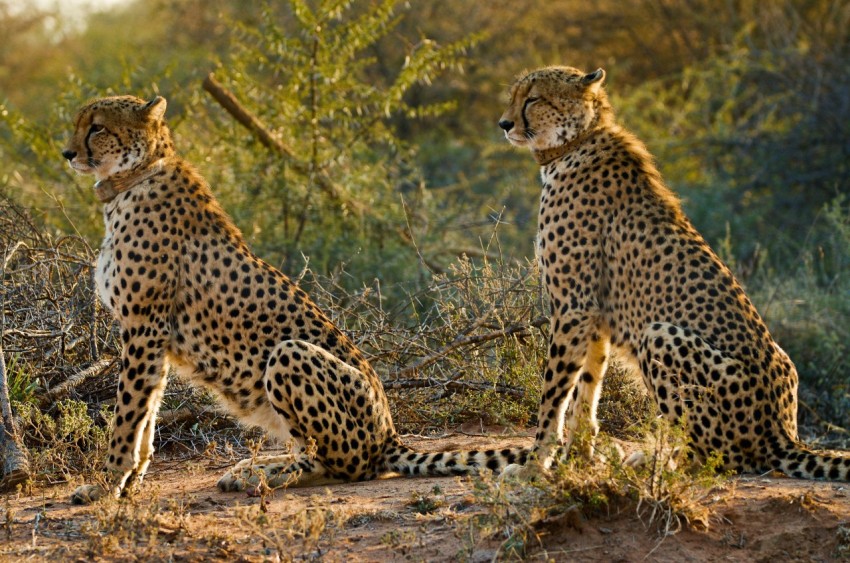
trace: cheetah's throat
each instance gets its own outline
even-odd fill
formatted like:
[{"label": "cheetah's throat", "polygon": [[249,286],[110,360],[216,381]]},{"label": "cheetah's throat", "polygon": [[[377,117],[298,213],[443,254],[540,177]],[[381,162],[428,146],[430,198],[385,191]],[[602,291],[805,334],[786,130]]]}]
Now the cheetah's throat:
[{"label": "cheetah's throat", "polygon": [[584,131],[579,135],[563,144],[555,147],[539,150],[533,150],[533,154],[536,161],[540,166],[544,166],[558,159],[575,150],[587,140],[602,129],[600,128],[592,128]]}]

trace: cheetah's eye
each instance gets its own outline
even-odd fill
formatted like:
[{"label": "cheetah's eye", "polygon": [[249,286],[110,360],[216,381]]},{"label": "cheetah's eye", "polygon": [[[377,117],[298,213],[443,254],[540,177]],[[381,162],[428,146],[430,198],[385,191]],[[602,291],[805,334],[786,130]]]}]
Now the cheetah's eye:
[{"label": "cheetah's eye", "polygon": [[523,105],[523,112],[524,112],[531,106],[540,101],[540,97],[532,97],[534,96],[526,98],[526,99]]},{"label": "cheetah's eye", "polygon": [[90,127],[90,134],[96,134],[104,130],[104,126],[100,124],[96,124],[92,123]]}]

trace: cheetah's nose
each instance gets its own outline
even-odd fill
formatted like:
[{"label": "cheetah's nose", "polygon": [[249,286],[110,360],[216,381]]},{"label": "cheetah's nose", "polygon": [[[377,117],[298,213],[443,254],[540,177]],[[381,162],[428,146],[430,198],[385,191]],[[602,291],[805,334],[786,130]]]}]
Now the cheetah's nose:
[{"label": "cheetah's nose", "polygon": [[506,132],[510,131],[514,126],[514,122],[506,119],[503,119],[498,122],[498,126]]},{"label": "cheetah's nose", "polygon": [[64,149],[61,153],[63,157],[70,161],[78,154],[76,152],[68,149]]}]

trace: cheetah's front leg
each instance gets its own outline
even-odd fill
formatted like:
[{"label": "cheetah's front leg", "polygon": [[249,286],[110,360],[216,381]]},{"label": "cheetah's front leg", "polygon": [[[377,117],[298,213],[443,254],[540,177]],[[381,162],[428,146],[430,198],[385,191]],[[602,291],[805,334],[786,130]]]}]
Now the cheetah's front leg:
[{"label": "cheetah's front leg", "polygon": [[[607,364],[610,341],[610,332],[605,322],[595,316],[576,313],[570,315],[564,315],[554,324],[550,339],[549,353],[544,378],[543,393],[538,413],[538,428],[533,452],[537,455],[536,464],[524,467],[510,466],[503,473],[523,477],[530,477],[539,472],[548,470],[556,458],[556,453],[559,449],[566,455],[582,423],[586,421],[590,436],[588,443],[583,445],[582,454],[590,457],[593,446],[593,438],[598,432],[599,427],[596,417],[596,411],[603,378]],[[565,424],[568,431],[564,435]]]},{"label": "cheetah's front leg", "polygon": [[[155,420],[166,385],[165,338],[156,327],[161,325],[124,327],[122,331],[123,346],[114,423],[106,465],[108,491],[117,496],[124,494],[128,488],[139,483],[143,477],[152,456]],[[86,504],[97,500],[108,492],[99,485],[86,484],[79,487],[72,494],[71,501],[75,504]]]}]

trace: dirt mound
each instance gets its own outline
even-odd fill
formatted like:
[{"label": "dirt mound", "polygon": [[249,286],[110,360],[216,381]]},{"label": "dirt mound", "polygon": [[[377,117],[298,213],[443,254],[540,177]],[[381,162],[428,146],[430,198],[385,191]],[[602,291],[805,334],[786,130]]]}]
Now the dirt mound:
[{"label": "dirt mound", "polygon": [[[474,481],[456,478],[386,479],[378,481],[282,491],[264,498],[218,493],[214,484],[227,465],[220,460],[201,458],[190,460],[155,460],[142,491],[128,502],[107,502],[88,507],[70,506],[68,499],[72,484],[57,485],[28,494],[5,494],[0,505],[0,560],[63,559],[70,561],[182,560],[273,561],[303,559],[330,561],[490,561],[497,557],[507,534],[498,532],[483,540],[478,519],[482,512],[473,495]],[[604,514],[591,519],[568,513],[537,528],[537,537],[525,547],[526,555],[559,561],[745,561],[830,560],[850,555],[850,485],[800,481],[777,477],[747,476],[732,479],[729,486],[712,500],[717,511],[708,531],[687,530],[663,538],[644,525],[633,510]],[[420,449],[501,447],[531,443],[528,436],[477,436],[458,434],[437,439],[407,437],[406,441]]]}]

